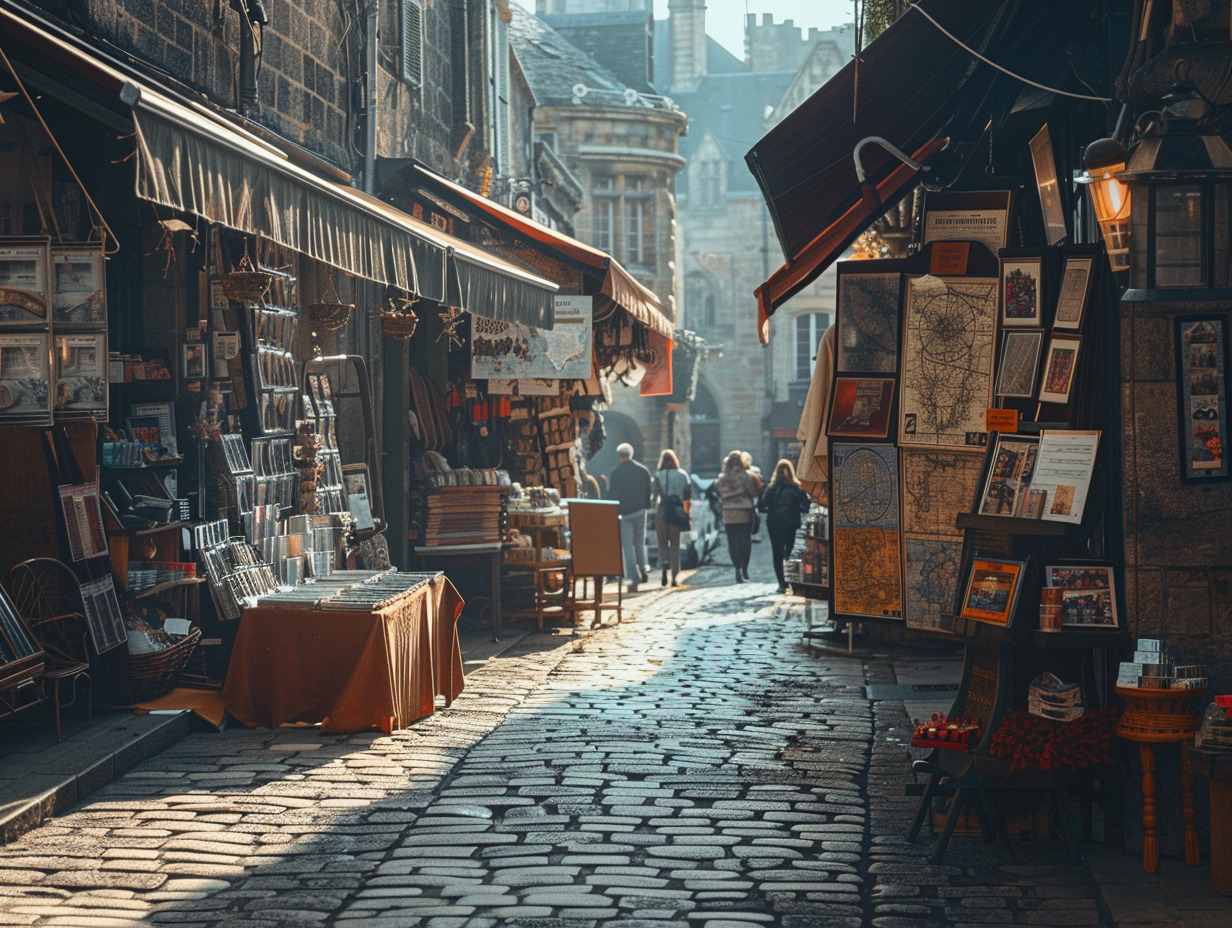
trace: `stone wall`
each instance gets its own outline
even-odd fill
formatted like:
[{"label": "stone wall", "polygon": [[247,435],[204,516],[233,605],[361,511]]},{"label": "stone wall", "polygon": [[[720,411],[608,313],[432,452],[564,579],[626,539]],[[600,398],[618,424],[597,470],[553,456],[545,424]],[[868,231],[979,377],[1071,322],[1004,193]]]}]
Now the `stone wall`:
[{"label": "stone wall", "polygon": [[[1130,291],[1121,304],[1123,495],[1125,574],[1125,596],[1131,635],[1162,638],[1182,662],[1207,664],[1214,694],[1232,691],[1232,589],[1232,547],[1228,527],[1232,522],[1232,481],[1181,482],[1178,425],[1178,382],[1175,319],[1180,316],[1211,312],[1212,303],[1166,302],[1143,299],[1144,291]],[[1226,308],[1227,303],[1214,303],[1216,310]]]}]

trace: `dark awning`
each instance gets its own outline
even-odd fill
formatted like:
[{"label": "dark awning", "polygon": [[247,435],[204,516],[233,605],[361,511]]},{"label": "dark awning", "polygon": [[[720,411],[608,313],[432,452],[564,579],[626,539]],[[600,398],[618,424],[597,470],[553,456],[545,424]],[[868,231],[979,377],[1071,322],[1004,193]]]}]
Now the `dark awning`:
[{"label": "dark awning", "polygon": [[138,141],[137,196],[251,234],[257,234],[359,276],[387,283],[432,300],[450,303],[492,318],[551,328],[554,319],[553,298],[558,286],[470,244],[448,235],[356,189],[322,180],[286,160],[276,149],[131,81],[122,94],[132,106]]},{"label": "dark awning", "polygon": [[638,281],[612,257],[598,249],[548,228],[518,213],[447,180],[419,164],[412,163],[403,169],[408,183],[442,199],[463,212],[524,241],[539,250],[579,267],[587,280],[594,283],[584,295],[602,294],[647,327],[669,338],[673,336],[674,327],[657,296]]},{"label": "dark awning", "polygon": [[[762,310],[767,316],[788,297],[819,275],[869,224],[852,221],[863,198],[852,157],[857,144],[868,136],[880,136],[914,156],[935,140],[946,121],[950,101],[976,63],[972,56],[916,11],[913,6],[818,91],[772,129],[746,155],[746,161],[763,191],[787,264],[781,273],[792,272],[792,285],[768,288]],[[920,0],[920,5],[959,40],[979,50],[993,16],[1004,6],[990,0]],[[886,204],[905,192],[916,176],[880,147],[865,148],[863,161],[869,187],[875,187]],[[846,221],[821,249],[817,240],[846,217]],[[875,203],[863,208],[869,222],[877,215]],[[797,268],[807,251],[807,268]]]}]

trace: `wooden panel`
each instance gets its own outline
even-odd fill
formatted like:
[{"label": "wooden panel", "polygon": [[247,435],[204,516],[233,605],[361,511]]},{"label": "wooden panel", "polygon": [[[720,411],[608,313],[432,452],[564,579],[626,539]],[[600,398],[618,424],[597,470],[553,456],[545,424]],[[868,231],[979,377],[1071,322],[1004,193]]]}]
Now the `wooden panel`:
[{"label": "wooden panel", "polygon": [[618,503],[605,501],[586,501],[575,499],[569,501],[569,512],[573,569],[574,576],[619,576],[624,574],[621,549]]}]

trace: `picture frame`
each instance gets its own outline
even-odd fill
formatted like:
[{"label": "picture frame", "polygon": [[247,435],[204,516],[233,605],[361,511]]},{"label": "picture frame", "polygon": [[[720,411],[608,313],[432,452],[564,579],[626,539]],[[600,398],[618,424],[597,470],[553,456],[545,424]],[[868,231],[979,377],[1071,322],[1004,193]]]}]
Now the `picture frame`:
[{"label": "picture frame", "polygon": [[836,370],[842,372],[894,373],[898,369],[903,276],[900,272],[878,273],[857,272],[846,268],[847,262],[840,262],[838,271],[836,328]]},{"label": "picture frame", "polygon": [[131,431],[134,419],[140,419],[143,427],[150,427],[150,419],[155,420],[157,431],[158,445],[166,448],[171,455],[178,456],[178,448],[174,404],[168,401],[157,401],[159,402],[135,403],[129,407],[127,425]]},{"label": "picture frame", "polygon": [[1228,428],[1228,371],[1229,367],[1228,322],[1226,314],[1206,314],[1177,317],[1175,321],[1176,366],[1178,382],[1178,439],[1182,480],[1186,482],[1202,482],[1228,479],[1231,474],[1224,444]]},{"label": "picture frame", "polygon": [[46,237],[25,237],[21,238],[0,238],[0,327],[46,325],[49,320],[50,286],[50,239]]},{"label": "picture frame", "polygon": [[1115,630],[1120,628],[1117,609],[1117,593],[1114,567],[1109,563],[1092,563],[1066,562],[1062,564],[1045,566],[1045,588],[1061,588],[1061,628],[1087,628]]},{"label": "picture frame", "polygon": [[995,255],[1007,245],[1012,190],[978,191],[947,191],[929,192],[925,202],[923,245],[938,241],[974,241],[983,244]]},{"label": "picture frame", "polygon": [[1031,517],[1027,514],[1034,504],[1028,494],[1038,456],[1039,440],[1036,436],[998,433],[991,445],[979,498],[975,501],[974,512],[983,515]]},{"label": "picture frame", "polygon": [[1095,255],[1068,255],[1064,261],[1053,321],[1053,328],[1077,331],[1081,328],[1085,307],[1090,295],[1095,266]]},{"label": "picture frame", "polygon": [[50,333],[46,331],[24,332],[0,332],[0,422],[7,424],[50,424],[52,415],[52,400],[50,358]]},{"label": "picture frame", "polygon": [[893,410],[895,391],[895,379],[886,377],[871,377],[839,375],[835,379],[827,425],[827,432],[830,437],[884,439],[889,437],[893,422]]},{"label": "picture frame", "polygon": [[976,556],[973,560],[964,591],[960,615],[964,618],[1008,628],[1016,607],[1026,562]]},{"label": "picture frame", "polygon": [[107,322],[105,258],[100,243],[78,243],[52,246],[50,283],[52,323],[57,326],[104,327]]},{"label": "picture frame", "polygon": [[55,414],[63,416],[105,414],[108,406],[107,354],[106,335],[104,331],[60,333],[54,334],[53,345],[55,388],[54,402]]},{"label": "picture frame", "polygon": [[206,344],[202,341],[182,342],[181,351],[181,375],[186,380],[200,380],[205,378],[207,370],[206,361]]},{"label": "picture frame", "polygon": [[1065,207],[1059,182],[1049,127],[1046,123],[1030,141],[1029,146],[1046,236],[1047,245],[1053,246],[1069,236]]},{"label": "picture frame", "polygon": [[996,396],[1011,398],[1030,398],[1034,396],[1045,334],[1043,329],[1010,329],[1002,332],[1002,340],[994,391]]},{"label": "picture frame", "polygon": [[1041,325],[1041,308],[1043,301],[1043,259],[1039,256],[1001,257],[1000,262],[1000,276],[999,299],[1001,309],[1000,318],[1002,327],[1013,327],[1017,326],[1032,327]]},{"label": "picture frame", "polygon": [[367,465],[363,463],[342,465],[342,479],[347,508],[355,519],[356,528],[360,531],[375,528],[375,523],[371,507],[370,478]]},{"label": "picture frame", "polygon": [[1040,402],[1068,404],[1076,371],[1082,339],[1076,335],[1059,335],[1054,333],[1049,339],[1038,396]]}]

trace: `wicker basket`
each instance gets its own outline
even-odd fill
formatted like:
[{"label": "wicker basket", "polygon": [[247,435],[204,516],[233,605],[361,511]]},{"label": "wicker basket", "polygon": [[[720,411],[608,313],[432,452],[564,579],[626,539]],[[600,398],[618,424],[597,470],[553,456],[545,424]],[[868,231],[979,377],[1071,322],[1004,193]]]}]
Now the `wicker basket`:
[{"label": "wicker basket", "polygon": [[328,331],[335,331],[342,328],[348,321],[354,309],[354,305],[342,303],[337,293],[332,275],[322,296],[322,301],[308,304],[307,308],[310,320]]},{"label": "wicker basket", "polygon": [[246,250],[235,270],[227,274],[223,281],[223,290],[226,297],[231,300],[247,303],[261,301],[269,290],[273,280],[273,275],[254,267]]},{"label": "wicker basket", "polygon": [[201,630],[195,627],[188,635],[174,644],[157,651],[129,655],[134,702],[140,702],[151,700],[163,695],[175,687],[181,673],[201,638]]},{"label": "wicker basket", "polygon": [[419,321],[418,317],[412,310],[408,309],[404,312],[381,312],[379,316],[382,329],[386,335],[399,340],[406,340],[411,338],[415,332]]},{"label": "wicker basket", "polygon": [[1127,703],[1118,721],[1116,733],[1127,740],[1138,742],[1155,742],[1166,743],[1187,740],[1196,733],[1200,716],[1191,708],[1189,700],[1204,694],[1207,689],[1151,689],[1116,685],[1115,690]]}]

